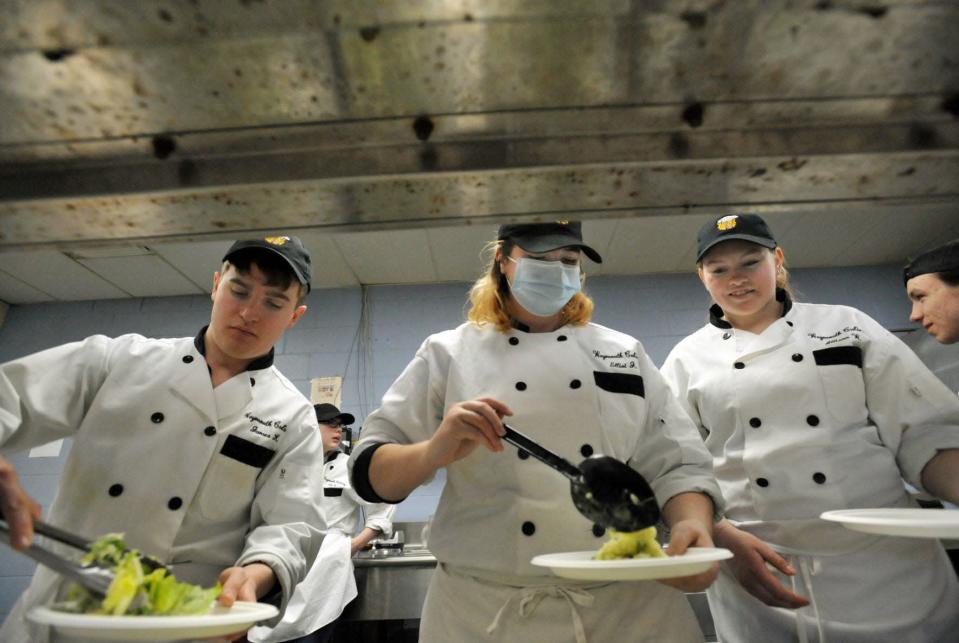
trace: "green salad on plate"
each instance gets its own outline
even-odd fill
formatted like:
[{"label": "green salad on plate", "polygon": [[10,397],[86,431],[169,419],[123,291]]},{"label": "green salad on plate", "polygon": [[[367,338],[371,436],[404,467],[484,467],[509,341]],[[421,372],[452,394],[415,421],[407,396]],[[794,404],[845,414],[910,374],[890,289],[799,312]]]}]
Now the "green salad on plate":
[{"label": "green salad on plate", "polygon": [[125,546],[122,534],[106,534],[92,544],[89,553],[80,561],[85,564],[98,564],[115,572],[115,577],[103,599],[75,583],[68,587],[64,601],[55,605],[58,609],[77,613],[111,615],[198,615],[208,613],[220,592],[220,584],[208,589],[188,583],[178,581],[164,568],[145,571],[138,552]]}]

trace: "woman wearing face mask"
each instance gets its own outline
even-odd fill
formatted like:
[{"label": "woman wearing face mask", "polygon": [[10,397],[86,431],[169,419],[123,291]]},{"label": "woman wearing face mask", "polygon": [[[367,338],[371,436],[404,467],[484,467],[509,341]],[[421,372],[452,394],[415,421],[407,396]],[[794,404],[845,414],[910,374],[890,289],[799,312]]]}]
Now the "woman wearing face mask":
[{"label": "woman wearing face mask", "polygon": [[902,342],[861,311],[843,306],[794,303],[790,297],[783,253],[763,219],[754,215],[732,215],[708,222],[698,237],[698,273],[713,301],[707,325],[678,344],[664,363],[663,373],[698,427],[714,459],[715,471],[727,502],[726,519],[716,526],[716,543],[735,553],[707,594],[719,638],[725,642],[817,640],[848,643],[956,641],[959,634],[959,593],[955,577],[939,541],[869,535],[818,518],[826,510],[915,506],[901,480],[955,503],[959,492],[959,401]]},{"label": "woman wearing face mask", "polygon": [[[710,532],[718,494],[700,438],[635,338],[588,322],[594,304],[581,291],[581,253],[599,263],[600,255],[582,241],[579,222],[501,226],[486,274],[472,287],[469,323],[428,338],[367,421],[351,462],[354,489],[371,502],[398,502],[445,466],[448,477],[432,524],[429,547],[439,561],[424,607],[420,641],[614,641],[702,641],[698,625],[682,592],[657,582],[587,583],[560,579],[529,563],[536,554],[598,549],[604,541],[604,529],[578,514],[571,500],[568,480],[525,453],[501,442],[502,419],[575,464],[593,453],[613,456],[634,466],[652,485],[671,531],[671,550],[678,554],[690,546],[711,546]],[[714,579],[716,567],[698,576],[671,581],[674,587],[699,591]]]}]

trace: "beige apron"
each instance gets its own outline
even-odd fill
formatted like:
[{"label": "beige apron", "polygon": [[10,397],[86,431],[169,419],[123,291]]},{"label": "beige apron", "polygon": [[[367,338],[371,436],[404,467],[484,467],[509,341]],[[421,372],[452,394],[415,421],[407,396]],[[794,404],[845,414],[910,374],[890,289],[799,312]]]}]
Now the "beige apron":
[{"label": "beige apron", "polygon": [[477,570],[458,570],[439,564],[430,584],[421,620],[420,643],[438,643],[488,641],[547,643],[603,643],[617,641],[633,643],[700,643],[704,640],[695,616],[683,592],[652,581],[638,582],[595,583],[547,577],[521,577],[488,573]]}]

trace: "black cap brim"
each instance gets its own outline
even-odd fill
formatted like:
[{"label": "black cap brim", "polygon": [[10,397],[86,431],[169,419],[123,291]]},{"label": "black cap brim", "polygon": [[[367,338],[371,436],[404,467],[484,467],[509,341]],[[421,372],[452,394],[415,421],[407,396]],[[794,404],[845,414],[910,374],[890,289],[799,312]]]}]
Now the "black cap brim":
[{"label": "black cap brim", "polygon": [[697,262],[701,261],[705,254],[712,248],[719,244],[733,240],[741,240],[751,242],[769,249],[775,249],[778,245],[776,242],[768,238],[745,234],[726,234],[719,238],[715,239],[701,249],[696,259]]},{"label": "black cap brim", "polygon": [[223,257],[223,261],[227,261],[231,257],[240,252],[251,250],[261,250],[270,252],[282,258],[286,264],[290,267],[298,281],[307,287],[307,293],[311,290],[310,280],[296,264],[284,253],[271,245],[267,243],[260,242],[260,240],[246,240],[235,243]]},{"label": "black cap brim", "polygon": [[594,262],[598,264],[602,264],[602,259],[598,252],[586,244],[579,241],[573,240],[567,235],[558,234],[556,235],[516,236],[511,237],[511,240],[522,249],[528,252],[547,252],[561,248],[570,247],[574,247],[579,249],[589,258]]}]

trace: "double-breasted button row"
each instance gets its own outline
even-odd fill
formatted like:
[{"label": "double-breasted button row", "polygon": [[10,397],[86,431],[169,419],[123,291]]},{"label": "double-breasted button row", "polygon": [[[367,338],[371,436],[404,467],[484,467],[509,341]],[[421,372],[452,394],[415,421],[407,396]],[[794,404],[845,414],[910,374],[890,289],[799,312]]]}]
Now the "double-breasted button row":
[{"label": "double-breasted button row", "polygon": [[[813,481],[817,484],[823,484],[828,480],[825,474],[821,472],[815,472],[811,477]],[[767,478],[761,477],[755,480],[756,485],[760,487],[765,488],[770,485],[770,481]]]},{"label": "double-breasted button row", "polygon": [[[569,386],[572,389],[578,389],[582,387],[582,380],[574,378],[570,381]],[[515,385],[516,390],[521,391],[521,392],[527,390],[528,386],[526,382],[522,381],[517,381]]]},{"label": "double-breasted button row", "polygon": [[[118,497],[124,493],[124,486],[119,483],[115,483],[108,488],[108,494],[112,497]],[[181,508],[183,504],[182,498],[175,496],[170,498],[167,505],[170,510],[177,510]]]},{"label": "double-breasted button row", "polygon": [[[811,414],[806,417],[806,423],[810,426],[814,427],[819,425],[820,421],[819,417],[815,414]],[[762,420],[757,417],[753,417],[748,420],[749,425],[754,428],[760,428],[762,425]]]},{"label": "double-breasted button row", "polygon": [[182,358],[183,363],[189,364],[193,362],[195,358],[191,355],[187,355]]},{"label": "double-breasted button row", "polygon": [[[520,342],[519,337],[512,336],[508,338],[508,343],[512,346],[517,346]],[[569,338],[565,335],[560,335],[555,339],[559,342],[564,342]]]}]

